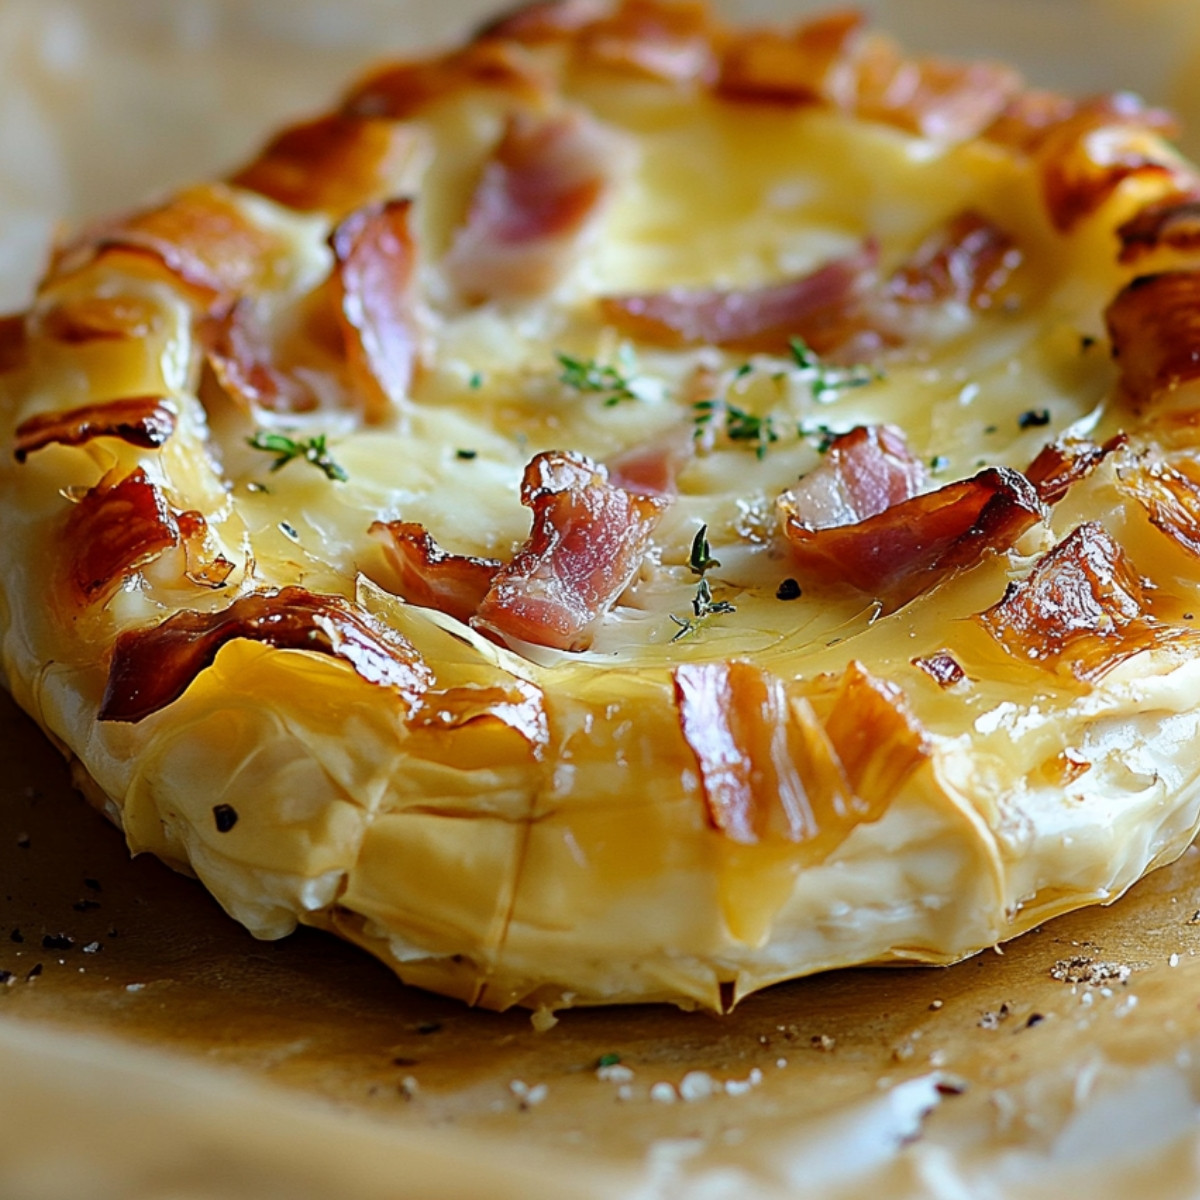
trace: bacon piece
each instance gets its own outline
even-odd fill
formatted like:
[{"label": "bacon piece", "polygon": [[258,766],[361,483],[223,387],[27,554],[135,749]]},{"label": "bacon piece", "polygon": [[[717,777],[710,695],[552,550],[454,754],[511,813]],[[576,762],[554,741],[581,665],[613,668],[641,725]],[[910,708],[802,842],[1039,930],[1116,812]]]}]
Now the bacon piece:
[{"label": "bacon piece", "polygon": [[474,616],[503,564],[498,560],[451,554],[440,548],[426,529],[421,524],[401,521],[384,522],[376,520],[369,528],[369,533],[383,546],[387,560],[395,572],[397,584],[392,590],[409,602],[446,613],[465,623]]},{"label": "bacon piece", "polygon": [[444,262],[445,273],[463,298],[472,302],[520,299],[539,295],[555,285],[573,264],[583,236],[598,211],[621,148],[616,135],[576,110],[544,117],[521,113],[511,116],[492,158],[486,164],[470,204],[466,222],[458,231]]},{"label": "bacon piece", "polygon": [[1174,271],[1138,277],[1120,291],[1106,311],[1105,317],[1114,356],[1120,369],[1120,383],[1126,399],[1141,411],[1164,395],[1200,376],[1200,271]]},{"label": "bacon piece", "polygon": [[1009,235],[986,218],[973,211],[963,211],[927,239],[909,260],[900,266],[889,279],[886,289],[889,296],[905,304],[929,305],[953,301],[979,309],[990,308],[1022,260],[1022,254]]},{"label": "bacon piece", "polygon": [[38,332],[61,342],[76,345],[97,341],[141,340],[151,335],[158,324],[158,311],[150,302],[134,296],[95,296],[67,297],[37,315]]},{"label": "bacon piece", "polygon": [[126,578],[180,541],[179,527],[161,490],[139,469],[119,480],[112,471],[86,493],[69,514],[62,536],[69,555],[69,578],[80,601],[89,604],[109,598]]},{"label": "bacon piece", "polygon": [[1184,191],[1146,205],[1131,218],[1118,227],[1117,233],[1121,243],[1120,262],[1127,264],[1158,250],[1166,249],[1182,253],[1190,253],[1200,249],[1200,193]]},{"label": "bacon piece", "polygon": [[592,640],[596,628],[638,570],[652,533],[668,504],[663,498],[634,494],[609,483],[604,467],[578,453],[553,451],[537,454],[524,471],[520,501],[534,511],[530,538],[497,574],[473,622],[479,626],[530,643],[566,650],[585,650]]},{"label": "bacon piece", "polygon": [[974,618],[1009,654],[1053,671],[1065,669],[1081,681],[1094,683],[1132,655],[1182,640],[1195,641],[1197,633],[1168,626],[1148,615],[1142,583],[1122,550],[1099,522],[1083,523],[1039,560],[1026,580],[1009,586],[1002,600]]},{"label": "bacon piece", "polygon": [[287,248],[275,233],[258,227],[237,204],[233,191],[223,184],[196,186],[178,193],[164,204],[87,230],[57,253],[48,279],[60,279],[81,269],[102,255],[114,253],[155,261],[209,312],[220,311],[244,293],[267,283]]},{"label": "bacon piece", "polygon": [[893,426],[883,425],[857,428],[834,439],[821,463],[786,493],[789,516],[813,530],[856,524],[916,495],[925,483],[926,475],[923,464],[910,453],[902,431]]},{"label": "bacon piece", "polygon": [[1079,102],[1062,94],[1042,89],[1025,89],[1013,96],[1005,105],[994,121],[982,131],[982,137],[993,144],[1027,155],[1033,153],[1048,131],[1070,118],[1079,109]]},{"label": "bacon piece", "polygon": [[163,397],[149,395],[90,404],[71,409],[37,414],[20,423],[16,430],[14,456],[22,464],[29,454],[53,443],[76,447],[98,437],[115,437],[140,448],[153,449],[160,448],[175,431],[176,415]]},{"label": "bacon piece", "polygon": [[455,95],[478,89],[493,90],[503,97],[534,108],[543,103],[550,89],[549,81],[522,47],[501,39],[484,38],[438,58],[414,60],[390,64],[364,78],[344,99],[342,113],[349,117],[399,120],[416,116],[427,106]]},{"label": "bacon piece", "polygon": [[584,28],[596,23],[609,13],[611,7],[602,0],[542,0],[535,3],[524,4],[489,21],[476,32],[475,40],[499,39],[517,41],[525,44],[538,45],[566,40]]},{"label": "bacon piece", "polygon": [[320,400],[311,386],[300,376],[279,366],[268,333],[262,326],[252,301],[245,297],[232,306],[227,312],[204,323],[201,333],[207,360],[219,385],[243,410],[252,415],[262,411],[287,414],[311,412],[320,406]]},{"label": "bacon piece", "polygon": [[787,491],[780,496],[778,504],[784,532],[796,561],[810,576],[843,581],[881,600],[886,611],[893,611],[954,573],[978,562],[985,552],[1002,553],[1044,514],[1035,490],[1020,473],[1003,467],[984,469],[975,476],[903,501],[857,523],[825,527],[812,527]]},{"label": "bacon piece", "polygon": [[260,193],[288,207],[302,211],[321,211],[338,216],[403,191],[398,184],[426,142],[416,127],[390,120],[366,118],[336,113],[287,128],[267,145],[257,158],[231,177],[232,184]]},{"label": "bacon piece", "polygon": [[1078,106],[1071,116],[1047,129],[1037,144],[1036,153],[1042,174],[1043,192],[1050,218],[1059,232],[1069,232],[1082,220],[1097,210],[1125,180],[1135,175],[1180,178],[1181,170],[1166,148],[1150,138],[1153,134],[1177,132],[1177,122],[1166,112],[1147,108],[1139,98],[1126,94],[1117,94]]},{"label": "bacon piece", "polygon": [[669,346],[709,344],[748,351],[786,352],[792,337],[800,337],[816,354],[828,356],[870,330],[870,320],[864,305],[876,281],[877,247],[870,241],[852,253],[833,260],[803,277],[749,289],[672,289],[662,292],[601,297],[599,302],[604,318],[632,337]]},{"label": "bacon piece", "polygon": [[174,514],[185,558],[184,576],[198,586],[216,589],[225,587],[236,566],[233,562],[214,549],[210,536],[210,529],[206,518],[196,509]]},{"label": "bacon piece", "polygon": [[98,719],[136,723],[179,698],[202,670],[212,665],[221,646],[237,638],[254,640],[276,648],[315,651],[346,661],[362,679],[395,692],[412,708],[433,682],[433,674],[415,647],[399,633],[340,596],[315,594],[296,586],[241,596],[225,609],[213,612],[181,611],[153,628],[128,631],[117,639]]},{"label": "bacon piece", "polygon": [[1045,505],[1057,504],[1075,483],[1086,477],[1109,454],[1127,445],[1128,439],[1125,434],[1118,434],[1100,446],[1086,438],[1066,438],[1053,441],[1044,446],[1024,473]]},{"label": "bacon piece", "polygon": [[1197,466],[1185,458],[1176,465],[1161,459],[1144,458],[1118,469],[1118,478],[1123,491],[1131,495],[1145,510],[1152,524],[1188,553],[1200,559],[1200,478]]},{"label": "bacon piece", "polygon": [[968,141],[994,122],[1022,88],[1019,74],[1005,65],[985,62],[960,63],[938,58],[906,59],[889,40],[875,38],[869,44],[857,63],[857,101],[854,109],[859,117],[886,123],[946,145]]},{"label": "bacon piece", "polygon": [[0,374],[15,370],[24,366],[27,360],[28,339],[25,314],[13,314],[0,316]]},{"label": "bacon piece", "polygon": [[352,213],[333,230],[329,240],[336,260],[333,279],[339,317],[351,376],[368,422],[379,423],[406,400],[419,359],[415,293],[416,247],[409,227],[410,201],[405,199],[369,206]]},{"label": "bacon piece", "polygon": [[877,819],[927,754],[923,733],[905,710],[897,690],[872,678],[855,662],[838,682],[829,717],[821,723],[811,703],[763,668],[743,660],[681,664],[672,674],[683,736],[697,760],[706,807],[712,825],[732,841],[744,844],[767,842],[802,844],[816,861],[832,852],[859,824]]},{"label": "bacon piece", "polygon": [[624,0],[612,14],[590,23],[580,30],[577,45],[581,57],[606,67],[673,83],[697,82],[708,83],[715,79],[718,71],[717,44],[721,36],[711,19],[706,4],[690,2],[659,3],[654,0]]},{"label": "bacon piece", "polygon": [[846,109],[853,104],[855,84],[854,57],[864,26],[864,19],[858,11],[834,12],[805,23],[790,31],[749,30],[735,37],[723,55],[717,93],[729,99],[796,105],[823,103]]},{"label": "bacon piece", "polygon": [[672,428],[646,442],[634,446],[606,462],[610,484],[629,492],[671,498],[678,494],[677,479],[679,473],[695,458],[696,440],[694,428]]}]

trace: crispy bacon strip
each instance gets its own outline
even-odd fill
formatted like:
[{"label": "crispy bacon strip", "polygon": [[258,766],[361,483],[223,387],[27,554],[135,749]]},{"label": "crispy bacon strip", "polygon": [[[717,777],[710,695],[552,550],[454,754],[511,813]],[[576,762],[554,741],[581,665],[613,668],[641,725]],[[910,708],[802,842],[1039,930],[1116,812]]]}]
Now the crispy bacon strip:
[{"label": "crispy bacon strip", "polygon": [[69,578],[80,601],[89,604],[108,598],[128,576],[180,541],[179,527],[161,490],[139,468],[119,480],[113,471],[87,492],[69,514],[62,536],[68,554]]},{"label": "crispy bacon strip", "polygon": [[1122,392],[1135,408],[1142,411],[1167,393],[1200,376],[1200,271],[1174,271],[1138,277],[1120,291],[1105,313],[1113,353],[1120,370]]},{"label": "crispy bacon strip", "polygon": [[459,229],[443,264],[446,274],[460,295],[472,302],[519,299],[538,295],[555,286],[574,262],[583,237],[600,208],[621,149],[614,133],[577,110],[546,116],[518,113],[511,116],[496,150],[484,168],[469,207],[466,223]]},{"label": "crispy bacon strip", "polygon": [[1196,466],[1184,458],[1177,465],[1165,460],[1146,457],[1118,468],[1118,477],[1122,490],[1133,497],[1145,510],[1152,524],[1186,552],[1200,559],[1200,483]]},{"label": "crispy bacon strip", "polygon": [[784,533],[797,563],[811,576],[845,582],[876,597],[890,612],[959,570],[975,564],[986,552],[1003,553],[1044,514],[1035,490],[1021,474],[1004,467],[984,469],[975,476],[901,502],[855,524],[812,527],[788,491],[778,499]]},{"label": "crispy bacon strip", "polygon": [[890,297],[906,304],[931,305],[953,301],[979,309],[990,308],[1022,260],[1022,254],[1010,236],[980,214],[968,210],[957,215],[944,227],[933,233],[889,279],[885,290]]},{"label": "crispy bacon strip", "polygon": [[329,239],[335,258],[333,284],[351,378],[361,399],[366,420],[376,424],[400,407],[408,395],[418,362],[418,336],[415,293],[416,248],[409,226],[411,201],[403,199],[359,209],[343,220],[333,231]]},{"label": "crispy bacon strip", "polygon": [[664,498],[633,494],[611,484],[604,468],[578,453],[551,451],[537,455],[526,468],[521,487],[521,502],[534,511],[530,537],[510,562],[498,572],[473,622],[484,628],[534,644],[566,650],[585,650],[592,640],[595,629],[639,569],[652,532],[668,505]]},{"label": "crispy bacon strip", "polygon": [[857,524],[915,496],[925,484],[926,474],[923,464],[910,453],[902,431],[893,426],[883,425],[857,428],[834,439],[821,463],[786,493],[789,515],[814,530]]},{"label": "crispy bacon strip", "polygon": [[1100,446],[1086,438],[1064,438],[1048,443],[1039,453],[1024,473],[1044,504],[1053,505],[1059,502],[1073,485],[1083,479],[1111,453],[1124,447],[1129,442],[1125,434],[1118,434]]},{"label": "crispy bacon strip", "polygon": [[162,205],[86,230],[57,253],[48,279],[59,279],[83,268],[103,254],[120,253],[157,262],[175,282],[182,285],[209,312],[221,311],[239,296],[269,280],[277,261],[287,250],[277,235],[256,225],[238,206],[233,192],[223,184],[195,186],[175,195]]},{"label": "crispy bacon strip", "polygon": [[819,355],[829,355],[870,329],[865,303],[876,281],[877,247],[870,241],[851,254],[833,260],[803,277],[749,289],[671,289],[663,292],[602,297],[599,302],[604,318],[634,338],[670,346],[711,344],[749,351],[786,352],[791,338],[800,337]]},{"label": "crispy bacon strip", "polygon": [[363,79],[344,100],[342,112],[349,117],[400,120],[415,116],[427,105],[454,95],[480,88],[491,90],[520,104],[536,107],[545,100],[550,87],[548,80],[524,49],[503,39],[483,38],[436,59],[422,59],[390,64]]},{"label": "crispy bacon strip", "polygon": [[1182,640],[1196,640],[1197,633],[1168,626],[1148,615],[1141,581],[1121,548],[1099,522],[1082,524],[1039,560],[1026,580],[1010,585],[1002,600],[974,618],[1009,654],[1053,671],[1064,668],[1080,681],[1094,683],[1132,655]]},{"label": "crispy bacon strip", "polygon": [[983,62],[960,63],[938,58],[907,59],[888,39],[872,38],[856,63],[856,116],[881,121],[944,144],[957,144],[971,139],[994,122],[1021,89],[1020,74],[1003,64]]},{"label": "crispy bacon strip", "polygon": [[413,645],[402,635],[340,596],[314,594],[298,586],[244,595],[224,609],[213,612],[181,611],[155,627],[125,632],[117,639],[98,719],[108,721],[137,722],[177,700],[201,672],[213,663],[220,648],[233,639],[246,638],[281,649],[297,649],[324,653],[348,663],[361,678],[397,693],[411,708],[433,683],[433,674]]},{"label": "crispy bacon strip", "polygon": [[717,93],[729,99],[795,105],[822,103],[844,108],[853,106],[856,82],[853,59],[864,29],[864,18],[857,11],[833,12],[788,31],[749,30],[736,35],[723,54]]},{"label": "crispy bacon strip", "polygon": [[225,313],[204,323],[200,333],[207,360],[220,387],[246,412],[301,413],[312,411],[320,406],[319,397],[303,377],[278,365],[276,352],[251,300],[246,298],[235,304]]},{"label": "crispy bacon strip", "polygon": [[1200,194],[1194,191],[1175,194],[1145,206],[1134,216],[1118,227],[1117,233],[1121,242],[1120,263],[1131,263],[1162,248],[1182,253],[1190,253],[1200,249]]},{"label": "crispy bacon strip", "polygon": [[322,211],[339,217],[353,210],[384,199],[403,190],[398,184],[425,142],[416,127],[393,121],[335,113],[286,129],[266,146],[256,159],[236,173],[230,181],[299,211]]},{"label": "crispy bacon strip", "polygon": [[438,610],[466,623],[475,615],[503,564],[498,560],[451,554],[440,548],[426,529],[421,524],[401,521],[384,522],[376,520],[369,528],[369,533],[383,546],[387,560],[395,572],[395,592],[411,603]]},{"label": "crispy bacon strip", "polygon": [[140,448],[155,449],[161,447],[174,432],[177,417],[163,396],[148,395],[90,404],[71,409],[36,414],[20,423],[16,430],[14,458],[22,464],[29,454],[51,444],[78,446],[98,437],[115,437]]},{"label": "crispy bacon strip", "polygon": [[877,819],[927,754],[923,734],[905,710],[897,690],[870,677],[858,664],[853,664],[839,681],[828,719],[820,722],[812,705],[763,668],[743,660],[681,664],[672,674],[683,735],[697,762],[709,820],[724,836],[737,843],[781,842],[801,845],[817,860],[831,852],[861,823]]}]

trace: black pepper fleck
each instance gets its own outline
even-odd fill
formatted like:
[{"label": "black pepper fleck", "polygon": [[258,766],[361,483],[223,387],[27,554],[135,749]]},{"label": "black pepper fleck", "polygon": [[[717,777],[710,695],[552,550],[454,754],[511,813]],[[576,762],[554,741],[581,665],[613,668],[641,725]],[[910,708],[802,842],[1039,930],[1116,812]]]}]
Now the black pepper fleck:
[{"label": "black pepper fleck", "polygon": [[221,833],[227,833],[238,823],[239,815],[231,805],[225,804],[217,804],[212,810],[217,831]]},{"label": "black pepper fleck", "polygon": [[85,878],[83,881],[85,887],[91,890],[99,892],[103,889],[99,881],[93,878]]},{"label": "black pepper fleck", "polygon": [[55,934],[48,934],[42,937],[42,944],[43,948],[55,950],[67,950],[73,948],[75,944],[75,939],[65,933],[61,933]]},{"label": "black pepper fleck", "polygon": [[10,940],[15,943],[23,943],[25,939],[20,929],[15,928],[11,931]]},{"label": "black pepper fleck", "polygon": [[785,601],[789,601],[797,599],[802,595],[802,589],[798,581],[793,578],[787,578],[781,582],[776,591],[776,597],[781,600]]},{"label": "black pepper fleck", "polygon": [[13,972],[4,969],[0,969],[0,985],[7,985],[13,982],[15,976]]},{"label": "black pepper fleck", "polygon": [[36,963],[29,971],[26,975],[26,980],[31,980],[41,975],[43,971],[43,963]]},{"label": "black pepper fleck", "polygon": [[439,1032],[442,1028],[441,1022],[435,1021],[425,1021],[419,1023],[416,1027],[416,1032],[422,1035],[426,1035]]},{"label": "black pepper fleck", "polygon": [[1044,408],[1036,410],[1027,410],[1018,417],[1018,427],[1023,430],[1030,428],[1043,427],[1050,423],[1050,414],[1048,409]]},{"label": "black pepper fleck", "polygon": [[29,834],[22,832],[17,835],[16,842],[17,846],[22,849],[28,849],[31,845],[31,838]]},{"label": "black pepper fleck", "polygon": [[1025,1028],[1031,1028],[1046,1020],[1043,1014],[1036,1012],[1030,1014],[1025,1023]]},{"label": "black pepper fleck", "polygon": [[85,912],[95,910],[100,908],[101,904],[97,901],[85,898],[75,902],[72,907],[77,912]]}]

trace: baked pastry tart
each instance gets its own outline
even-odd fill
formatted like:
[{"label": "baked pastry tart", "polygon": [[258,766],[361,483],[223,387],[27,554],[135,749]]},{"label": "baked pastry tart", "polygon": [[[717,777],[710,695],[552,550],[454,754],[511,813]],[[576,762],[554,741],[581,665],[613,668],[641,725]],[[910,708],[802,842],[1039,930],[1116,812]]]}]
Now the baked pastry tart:
[{"label": "baked pastry tart", "polygon": [[560,0],[499,18],[458,50],[377,68],[327,114],[283,131],[243,168],[77,232],[57,246],[30,310],[0,323],[3,437],[0,617],[6,685],[71,760],[79,786],[141,851],[193,872],[254,935],[276,939],[304,922],[357,942],[411,983],[493,1008],[658,1000],[719,1011],[771,983],[840,965],[886,962],[950,963],[1085,903],[1106,902],[1189,845],[1200,818],[1200,175],[1171,149],[1172,118],[1124,94],[1077,99],[1031,90],[1007,67],[914,58],[843,12],[781,30],[727,28],[697,4]]}]

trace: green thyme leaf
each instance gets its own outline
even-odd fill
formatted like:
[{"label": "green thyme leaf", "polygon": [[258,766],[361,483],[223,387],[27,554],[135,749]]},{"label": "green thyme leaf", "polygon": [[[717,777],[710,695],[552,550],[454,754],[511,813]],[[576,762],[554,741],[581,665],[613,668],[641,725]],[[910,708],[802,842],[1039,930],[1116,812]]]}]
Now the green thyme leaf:
[{"label": "green thyme leaf", "polygon": [[810,385],[814,401],[821,403],[832,403],[843,389],[860,387],[882,379],[882,372],[865,364],[858,364],[845,367],[835,366],[824,363],[802,338],[792,336],[789,340],[789,350],[796,367],[803,372],[811,374]]},{"label": "green thyme leaf", "polygon": [[723,414],[723,433],[732,441],[753,443],[756,455],[761,461],[766,455],[769,445],[779,440],[779,433],[772,415],[759,416],[726,401],[714,400],[702,400],[693,405],[696,437],[713,421],[718,411]]},{"label": "green thyme leaf", "polygon": [[736,612],[735,606],[725,601],[715,601],[708,580],[702,578],[697,587],[692,603],[693,616],[689,619],[681,618],[673,614],[668,614],[670,618],[679,628],[670,640],[674,643],[698,632],[715,616]]},{"label": "green thyme leaf", "polygon": [[703,524],[697,531],[692,542],[689,559],[689,568],[693,574],[703,577],[707,571],[720,566],[720,561],[712,557],[709,543],[707,537],[707,525]]},{"label": "green thyme leaf", "polygon": [[275,460],[269,469],[273,472],[279,470],[295,459],[301,459],[310,463],[325,474],[331,480],[344,482],[348,480],[347,472],[330,455],[327,448],[325,435],[318,435],[302,440],[294,439],[286,435],[258,429],[248,441],[251,448],[276,455]]},{"label": "green thyme leaf", "polygon": [[561,383],[580,392],[600,394],[604,396],[604,405],[610,407],[627,400],[637,400],[638,396],[626,375],[612,365],[602,364],[593,358],[583,359],[561,352],[556,352],[557,361],[562,369],[558,379]]}]

